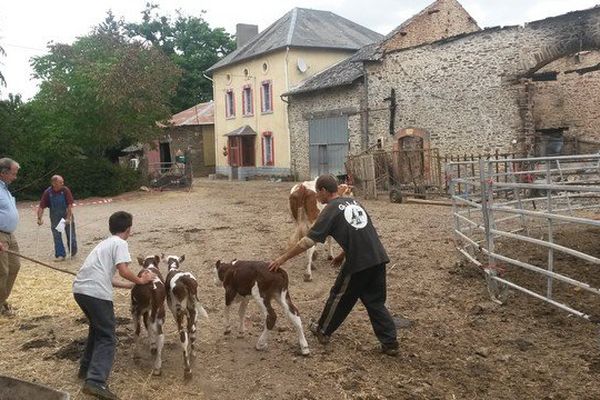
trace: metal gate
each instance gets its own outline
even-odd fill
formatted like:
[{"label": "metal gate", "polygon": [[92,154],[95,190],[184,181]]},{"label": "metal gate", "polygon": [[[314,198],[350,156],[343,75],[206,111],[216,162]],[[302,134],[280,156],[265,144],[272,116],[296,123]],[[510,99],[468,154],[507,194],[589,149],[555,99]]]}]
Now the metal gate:
[{"label": "metal gate", "polygon": [[[596,278],[600,259],[597,250],[583,245],[583,238],[591,233],[590,228],[600,228],[600,221],[596,219],[600,206],[600,154],[514,159],[451,162],[445,166],[452,196],[455,242],[457,250],[467,259],[484,270],[492,300],[504,303],[510,287],[585,319],[597,320],[596,306],[600,290],[600,284]],[[504,168],[498,168],[498,164],[506,164]],[[462,168],[462,178],[458,174]]]},{"label": "metal gate", "polygon": [[325,173],[330,173],[334,175],[345,175],[345,168],[344,164],[348,153],[349,144],[348,121],[347,115],[333,118],[314,119],[309,121],[309,151],[310,171],[311,179]]}]

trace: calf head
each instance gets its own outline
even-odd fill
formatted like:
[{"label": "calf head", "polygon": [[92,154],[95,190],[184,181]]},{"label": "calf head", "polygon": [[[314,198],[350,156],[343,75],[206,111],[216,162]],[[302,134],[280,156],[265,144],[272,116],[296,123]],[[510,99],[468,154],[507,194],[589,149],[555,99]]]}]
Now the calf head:
[{"label": "calf head", "polygon": [[235,264],[237,260],[235,259],[230,263],[226,263],[219,260],[215,263],[214,274],[213,279],[216,286],[220,286],[224,280],[226,272]]},{"label": "calf head", "polygon": [[145,256],[147,257],[140,256],[136,257],[139,264],[142,268],[147,269],[151,267],[158,269],[161,259],[162,258],[158,255],[153,255],[155,256]]},{"label": "calf head", "polygon": [[341,197],[354,197],[352,190],[353,186],[346,184],[339,184],[338,187],[337,194]]},{"label": "calf head", "polygon": [[185,255],[179,256],[172,255],[166,256],[163,253],[162,258],[162,259],[166,261],[167,265],[167,268],[169,271],[173,269],[178,270],[179,270],[181,264],[185,259]]}]

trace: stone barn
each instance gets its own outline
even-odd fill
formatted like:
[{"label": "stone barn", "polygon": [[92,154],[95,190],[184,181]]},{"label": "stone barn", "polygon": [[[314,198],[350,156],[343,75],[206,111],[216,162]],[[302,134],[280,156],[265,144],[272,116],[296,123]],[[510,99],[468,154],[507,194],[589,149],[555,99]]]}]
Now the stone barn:
[{"label": "stone barn", "polygon": [[[341,144],[346,146],[349,154],[357,154],[376,144],[380,134],[370,129],[369,114],[377,111],[368,108],[371,84],[368,78],[368,63],[364,60],[386,52],[393,52],[465,33],[476,32],[480,30],[476,22],[456,0],[437,0],[417,14],[403,23],[379,41],[365,46],[353,55],[322,72],[302,82],[287,93],[289,104],[289,119],[293,159],[292,164],[295,174],[301,179],[313,178],[325,172],[337,174],[341,172],[332,167],[331,161]],[[386,111],[389,107],[384,104],[376,106]]]},{"label": "stone barn", "polygon": [[158,142],[157,150],[163,163],[176,161],[176,156],[187,152],[191,160],[193,175],[195,177],[207,176],[215,172],[215,141],[214,118],[214,101],[199,104],[173,115],[168,125],[163,126],[164,135]]},{"label": "stone barn", "polygon": [[[287,93],[290,104],[289,120],[291,129],[295,171],[302,179],[314,175],[313,159],[309,156],[312,139],[310,127],[313,121],[334,116],[345,119],[350,151],[355,154],[378,144],[385,148],[436,148],[444,155],[504,153],[523,153],[529,155],[545,155],[597,151],[600,140],[600,98],[596,95],[600,88],[600,7],[578,11],[518,26],[498,27],[479,30],[469,16],[455,0],[439,0],[406,22],[380,42],[364,48],[348,59],[297,86]],[[420,25],[439,27],[440,37],[425,36],[423,42],[406,40],[421,33]],[[453,21],[460,24],[454,31],[443,29]]]}]

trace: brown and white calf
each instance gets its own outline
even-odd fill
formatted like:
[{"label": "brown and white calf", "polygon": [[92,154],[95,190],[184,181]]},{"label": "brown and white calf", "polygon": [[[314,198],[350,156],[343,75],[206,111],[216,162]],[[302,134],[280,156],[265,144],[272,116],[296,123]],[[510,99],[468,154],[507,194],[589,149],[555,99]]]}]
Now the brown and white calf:
[{"label": "brown and white calf", "polygon": [[[295,245],[301,238],[305,236],[316,220],[321,211],[326,206],[317,200],[316,186],[316,180],[311,181],[307,181],[297,184],[291,189],[289,199],[290,210],[295,223],[295,229],[290,239],[290,246]],[[307,255],[308,261],[304,277],[304,281],[312,281],[312,263],[317,255],[315,253],[316,245],[307,250]],[[352,186],[345,184],[340,184],[338,187],[338,195],[342,197],[353,197]],[[333,259],[333,252],[332,248],[331,237],[328,237],[325,244],[328,250],[328,260]]]},{"label": "brown and white calf", "polygon": [[[208,315],[200,303],[197,294],[197,279],[189,272],[184,272],[179,270],[181,264],[185,259],[185,255],[181,256],[173,256],[163,257],[167,263],[168,271],[165,282],[167,295],[167,303],[176,321],[183,353],[184,365],[184,377],[188,378],[192,375],[190,360],[193,355],[196,330],[196,325],[198,314],[208,319]],[[183,326],[186,319],[187,328]]]},{"label": "brown and white calf", "polygon": [[292,302],[288,287],[289,282],[287,274],[282,268],[275,272],[269,271],[268,263],[257,261],[243,261],[235,260],[230,263],[224,263],[219,260],[215,265],[215,285],[221,283],[225,290],[225,309],[224,316],[225,328],[224,333],[228,335],[231,331],[230,320],[230,309],[233,303],[240,302],[239,313],[238,335],[243,337],[245,330],[244,324],[246,309],[249,301],[252,296],[259,307],[263,317],[264,327],[256,345],[256,350],[266,350],[268,346],[269,335],[275,324],[277,317],[271,303],[272,299],[279,303],[297,331],[301,355],[309,355],[310,351],[304,333],[300,316],[298,310]]},{"label": "brown and white calf", "polygon": [[134,351],[135,357],[138,357],[139,344],[141,327],[141,319],[149,335],[151,352],[155,357],[153,368],[153,375],[161,375],[162,353],[164,342],[163,326],[165,319],[165,305],[164,305],[166,294],[163,278],[159,270],[160,256],[156,256],[138,257],[138,262],[143,268],[138,274],[139,277],[145,270],[148,270],[157,276],[152,282],[142,285],[135,285],[131,291],[131,312],[134,323],[134,329],[135,347]]}]

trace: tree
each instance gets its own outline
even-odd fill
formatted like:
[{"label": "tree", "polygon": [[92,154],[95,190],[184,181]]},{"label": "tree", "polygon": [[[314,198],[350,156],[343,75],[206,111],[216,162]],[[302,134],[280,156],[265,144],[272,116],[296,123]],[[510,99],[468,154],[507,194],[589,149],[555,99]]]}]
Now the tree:
[{"label": "tree", "polygon": [[45,129],[54,146],[59,146],[63,152],[94,157],[107,157],[115,160],[121,148],[136,142],[145,142],[160,136],[156,121],[166,120],[170,115],[168,102],[174,93],[180,77],[180,71],[160,50],[152,47],[148,48],[137,42],[128,42],[119,32],[119,25],[108,16],[105,25],[101,25],[89,35],[77,39],[72,45],[54,44],[49,46],[49,55],[34,58],[32,63],[35,77],[41,80],[40,89],[34,100],[40,113],[45,114]]},{"label": "tree", "polygon": [[179,11],[174,21],[168,16],[162,16],[157,13],[158,6],[148,3],[142,14],[142,22],[125,24],[126,34],[130,39],[138,39],[159,49],[171,59],[183,72],[174,95],[171,100],[171,108],[173,112],[178,112],[205,101],[212,99],[212,83],[203,76],[206,70],[224,56],[235,49],[235,42],[230,35],[222,28],[212,29],[203,17],[205,11],[198,17],[185,16]]}]

